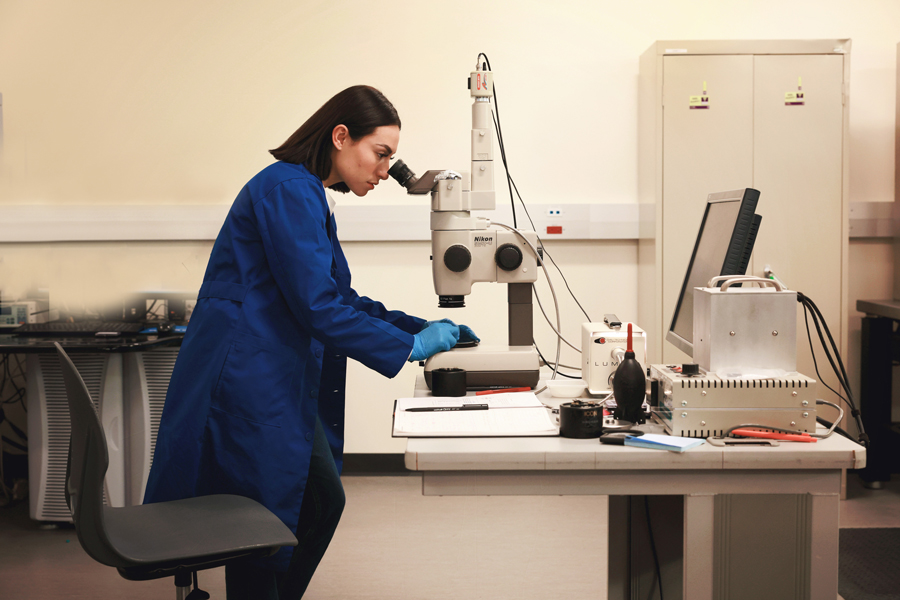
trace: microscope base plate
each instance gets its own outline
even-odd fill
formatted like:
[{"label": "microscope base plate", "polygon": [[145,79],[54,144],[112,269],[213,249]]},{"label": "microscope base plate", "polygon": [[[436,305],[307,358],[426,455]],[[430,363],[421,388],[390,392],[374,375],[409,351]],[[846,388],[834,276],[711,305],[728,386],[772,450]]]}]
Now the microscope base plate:
[{"label": "microscope base plate", "polygon": [[534,346],[490,346],[480,345],[472,348],[462,348],[436,354],[426,361],[424,374],[426,383],[431,390],[431,370],[443,368],[457,368],[466,370],[467,390],[515,387],[535,387],[539,380],[539,359]]}]

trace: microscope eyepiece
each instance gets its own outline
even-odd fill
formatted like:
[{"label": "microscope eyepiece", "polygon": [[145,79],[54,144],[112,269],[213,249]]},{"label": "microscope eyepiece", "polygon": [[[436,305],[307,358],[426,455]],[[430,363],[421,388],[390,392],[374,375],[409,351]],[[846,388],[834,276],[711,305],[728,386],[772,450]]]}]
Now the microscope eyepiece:
[{"label": "microscope eyepiece", "polygon": [[418,180],[413,171],[405,164],[403,160],[399,159],[388,169],[388,174],[402,186],[408,189],[412,187]]}]

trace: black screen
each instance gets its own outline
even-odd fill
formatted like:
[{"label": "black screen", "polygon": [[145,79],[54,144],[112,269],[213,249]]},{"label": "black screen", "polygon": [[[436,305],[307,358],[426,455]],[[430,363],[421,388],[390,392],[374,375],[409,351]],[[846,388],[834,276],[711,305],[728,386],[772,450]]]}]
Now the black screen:
[{"label": "black screen", "polygon": [[675,310],[667,339],[682,351],[692,355],[693,337],[693,292],[695,287],[706,287],[711,278],[721,275],[744,275],[760,218],[754,214],[759,195],[758,191],[748,188],[743,190],[711,194],[708,200],[694,249]]}]

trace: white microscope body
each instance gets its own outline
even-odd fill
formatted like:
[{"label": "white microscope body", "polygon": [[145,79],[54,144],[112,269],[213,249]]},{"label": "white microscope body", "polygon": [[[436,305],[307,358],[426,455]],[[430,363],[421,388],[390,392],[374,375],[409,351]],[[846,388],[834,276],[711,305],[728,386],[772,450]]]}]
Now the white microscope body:
[{"label": "white microscope body", "polygon": [[509,344],[505,346],[474,346],[437,354],[426,361],[425,376],[430,387],[431,371],[437,368],[461,368],[467,370],[467,387],[471,389],[498,387],[535,386],[539,377],[539,360],[533,345],[532,328],[531,284],[536,281],[539,262],[534,250],[538,244],[536,232],[516,232],[491,226],[491,220],[471,215],[473,210],[494,210],[496,205],[493,178],[493,139],[491,107],[491,72],[479,65],[470,76],[470,90],[473,97],[471,143],[471,171],[428,171],[418,179],[400,159],[391,168],[389,173],[412,194],[431,194],[432,265],[434,286],[441,308],[463,307],[474,282],[509,283]]}]

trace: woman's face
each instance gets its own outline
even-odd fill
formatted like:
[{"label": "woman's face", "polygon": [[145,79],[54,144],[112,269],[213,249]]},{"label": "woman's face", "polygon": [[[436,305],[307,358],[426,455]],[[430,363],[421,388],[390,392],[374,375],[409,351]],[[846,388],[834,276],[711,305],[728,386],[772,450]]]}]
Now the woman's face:
[{"label": "woman's face", "polygon": [[399,141],[400,128],[396,125],[382,126],[375,129],[372,133],[357,140],[351,138],[345,125],[338,125],[333,132],[332,171],[329,178],[324,182],[326,187],[340,181],[344,182],[355,195],[364,196],[382,180],[388,179],[389,160],[396,151]]}]

